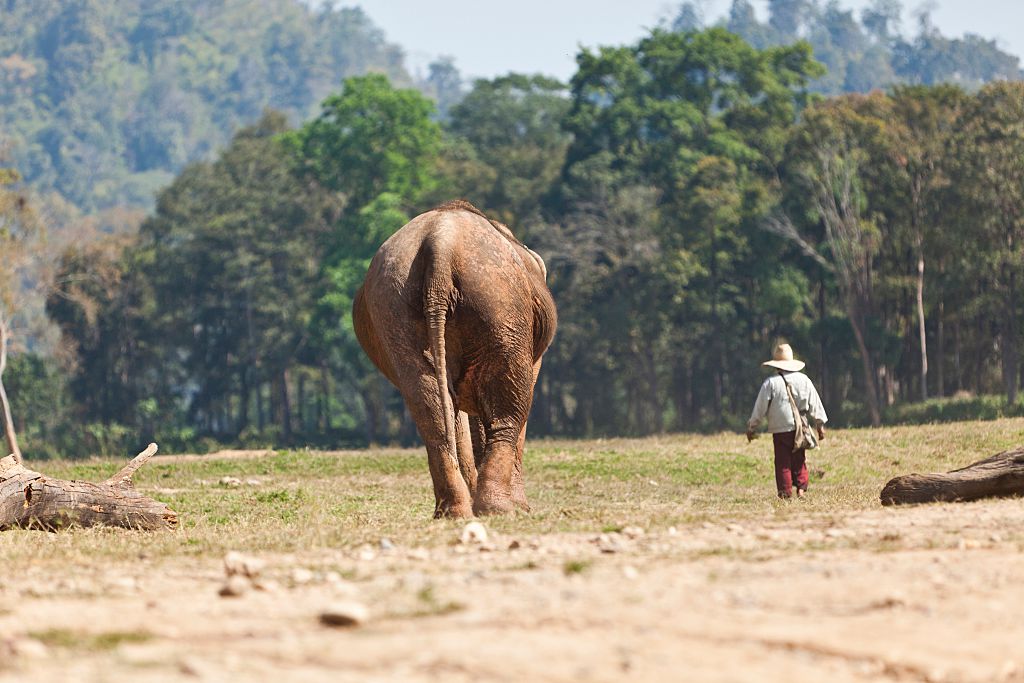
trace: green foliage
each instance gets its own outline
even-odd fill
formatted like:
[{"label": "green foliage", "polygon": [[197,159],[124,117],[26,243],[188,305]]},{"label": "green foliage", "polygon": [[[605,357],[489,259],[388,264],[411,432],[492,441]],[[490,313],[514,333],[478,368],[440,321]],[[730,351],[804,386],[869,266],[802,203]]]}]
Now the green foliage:
[{"label": "green foliage", "polygon": [[385,76],[374,74],[346,79],[341,94],[329,96],[323,103],[323,113],[289,138],[304,166],[321,184],[346,196],[350,207],[364,207],[383,193],[392,193],[404,198],[411,198],[430,188],[433,181],[431,161],[439,146],[440,127],[430,119],[434,104],[415,90],[394,89]]},{"label": "green foliage", "polygon": [[451,137],[441,161],[441,172],[446,178],[444,185],[462,188],[461,193],[497,219],[515,227],[537,218],[541,203],[558,179],[571,137],[560,127],[569,106],[564,83],[538,75],[510,74],[491,80],[477,80],[459,104],[452,108],[447,128]]},{"label": "green foliage", "polygon": [[[875,0],[861,11],[859,19],[834,0],[768,0],[768,22],[759,20],[749,0],[733,0],[728,15],[717,23],[759,49],[793,43],[802,38],[812,46],[815,55],[828,69],[813,81],[812,91],[830,95],[851,92],[867,93],[874,89],[887,88],[899,83],[933,85],[951,83],[974,89],[989,81],[1021,78],[1019,58],[1000,50],[995,42],[969,33],[958,39],[943,36],[931,22],[931,9],[927,6],[917,12],[918,26],[916,36],[906,36],[900,30],[901,0]],[[698,3],[688,1],[681,4],[675,19],[671,23],[673,30],[685,32],[702,28],[704,22]]]},{"label": "green foliage", "polygon": [[[50,10],[34,45],[76,72],[117,73],[135,108],[159,107],[101,146],[121,102],[87,78],[61,85],[60,126],[36,120],[21,166],[41,184],[73,188],[73,180],[33,166],[49,148],[72,151],[84,139],[96,147],[95,205],[150,191],[185,161],[137,236],[106,228],[131,221],[111,213],[92,222],[114,235],[72,243],[58,261],[47,313],[60,329],[69,365],[12,366],[19,394],[55,395],[52,408],[33,396],[15,397],[18,410],[40,412],[23,425],[33,449],[43,439],[65,453],[127,452],[152,439],[171,449],[216,450],[226,443],[254,448],[416,441],[415,429],[399,397],[368,361],[355,339],[350,313],[357,289],[378,246],[419,211],[462,195],[513,229],[546,259],[560,327],[535,392],[530,434],[610,435],[741,428],[762,375],[758,365],[777,341],[788,340],[805,360],[835,422],[898,419],[898,402],[963,389],[980,394],[1013,389],[1020,377],[1019,285],[1024,145],[1018,125],[1024,114],[1019,84],[998,83],[971,94],[955,86],[905,85],[886,92],[823,99],[812,94],[894,80],[900,44],[892,2],[876,2],[859,22],[832,2],[773,0],[767,25],[741,0],[735,2],[728,22],[749,40],[719,27],[702,30],[697,10],[631,45],[584,50],[569,86],[542,76],[517,74],[475,81],[467,94],[451,61],[437,61],[421,86],[436,102],[381,73],[347,78],[313,119],[290,129],[286,114],[305,116],[315,93],[337,86],[323,64],[359,62],[347,48],[369,39],[399,72],[380,38],[358,11],[310,10],[288,6],[287,20],[232,24],[248,6],[243,0],[223,2],[197,22],[197,5],[141,0],[131,23],[131,59],[116,63],[119,19],[97,0],[79,0]],[[724,449],[711,460],[659,467],[677,482],[752,485],[758,463]],[[600,452],[579,466],[595,481],[660,474]],[[336,464],[287,453],[238,468],[272,472]],[[5,60],[0,67],[20,85],[0,97],[29,96],[38,61]],[[212,133],[267,103],[280,104],[211,153]],[[350,494],[324,514],[346,519],[376,494]],[[281,488],[260,501],[282,517],[297,514]],[[122,142],[133,171],[123,178],[105,155]],[[209,522],[228,526],[236,513],[204,500]],[[86,96],[110,102],[105,119],[79,101]],[[244,26],[238,46],[223,48],[228,27]],[[545,465],[544,477],[572,476],[558,460]],[[989,64],[965,75],[967,86],[994,73]],[[220,102],[214,122],[204,105]],[[320,40],[340,33],[351,42]]]},{"label": "green foliage", "polygon": [[312,7],[293,0],[203,2],[199,1],[127,0],[114,3],[91,0],[43,3],[11,0],[0,14],[0,129],[10,144],[14,164],[40,193],[57,192],[86,212],[118,205],[151,206],[154,193],[188,163],[210,157],[212,151],[228,143],[236,127],[254,121],[268,105],[302,120],[343,77],[377,70],[402,83],[409,83],[399,47],[387,43],[360,8]]}]

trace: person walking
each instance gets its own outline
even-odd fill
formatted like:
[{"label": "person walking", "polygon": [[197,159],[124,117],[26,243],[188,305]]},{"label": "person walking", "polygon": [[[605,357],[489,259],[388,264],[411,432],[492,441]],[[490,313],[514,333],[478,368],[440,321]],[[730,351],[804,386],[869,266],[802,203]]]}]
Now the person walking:
[{"label": "person walking", "polygon": [[751,416],[748,422],[746,435],[749,441],[755,438],[759,425],[767,417],[767,431],[773,434],[775,476],[779,498],[787,499],[792,497],[795,484],[797,498],[803,498],[808,486],[808,470],[806,462],[806,449],[794,449],[797,433],[797,420],[789,396],[791,392],[800,413],[807,416],[809,425],[816,429],[819,441],[825,438],[824,426],[828,418],[817,391],[810,379],[801,372],[806,363],[795,359],[790,344],[778,344],[774,351],[772,359],[761,364],[777,371],[764,381],[757,396]]}]

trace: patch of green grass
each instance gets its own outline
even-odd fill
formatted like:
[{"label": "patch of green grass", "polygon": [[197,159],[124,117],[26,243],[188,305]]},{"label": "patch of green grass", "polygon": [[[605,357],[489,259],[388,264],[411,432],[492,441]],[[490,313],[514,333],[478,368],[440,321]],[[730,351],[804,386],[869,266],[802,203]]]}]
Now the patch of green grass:
[{"label": "patch of green grass", "polygon": [[417,593],[418,607],[405,616],[415,617],[438,616],[453,613],[465,609],[465,605],[460,602],[452,600],[443,600],[438,597],[432,584],[428,584]]},{"label": "patch of green grass", "polygon": [[125,632],[115,631],[96,633],[90,633],[65,629],[56,628],[41,631],[29,632],[29,636],[50,647],[67,649],[84,652],[97,652],[110,651],[125,643],[140,643],[149,641],[153,638],[152,634],[144,632]]},{"label": "patch of green grass", "polygon": [[563,568],[563,573],[567,576],[581,574],[587,571],[593,564],[591,560],[569,560],[564,563]]},{"label": "patch of green grass", "polygon": [[[517,536],[562,532],[594,533],[636,526],[652,531],[709,522],[717,524],[770,517],[778,521],[877,508],[879,491],[888,479],[905,473],[949,471],[1024,441],[1024,418],[1006,418],[993,421],[830,431],[822,446],[807,456],[813,475],[808,498],[798,503],[775,498],[771,439],[765,437],[748,444],[742,434],[666,435],[640,439],[565,440],[528,441],[523,471],[531,513],[488,518],[484,524],[497,535]],[[46,562],[95,564],[146,557],[219,557],[229,550],[244,549],[250,552],[300,552],[374,545],[385,536],[401,547],[446,545],[459,535],[463,522],[431,519],[435,500],[423,449],[328,452],[286,451],[245,458],[209,456],[190,459],[156,461],[139,470],[135,483],[141,492],[164,501],[179,513],[180,526],[176,532],[142,533],[121,530],[73,529],[53,534],[9,530],[0,535],[0,556],[14,573]],[[127,459],[76,462],[54,461],[37,464],[49,476],[99,481],[113,474]],[[259,478],[260,486],[218,487],[221,476]]]}]

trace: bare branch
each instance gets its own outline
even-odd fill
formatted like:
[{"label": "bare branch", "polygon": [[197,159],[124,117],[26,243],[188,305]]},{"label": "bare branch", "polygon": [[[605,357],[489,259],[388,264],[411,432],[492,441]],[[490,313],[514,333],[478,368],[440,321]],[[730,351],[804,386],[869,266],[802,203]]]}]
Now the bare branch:
[{"label": "bare branch", "polygon": [[116,474],[106,480],[104,484],[112,486],[129,487],[132,485],[131,478],[133,474],[149,460],[152,456],[156,454],[158,447],[156,443],[150,443],[145,450],[140,453]]},{"label": "bare branch", "polygon": [[834,266],[807,241],[803,237],[787,215],[780,213],[768,217],[761,222],[761,227],[767,231],[782,237],[795,243],[805,255],[810,257],[829,272],[834,272]]}]

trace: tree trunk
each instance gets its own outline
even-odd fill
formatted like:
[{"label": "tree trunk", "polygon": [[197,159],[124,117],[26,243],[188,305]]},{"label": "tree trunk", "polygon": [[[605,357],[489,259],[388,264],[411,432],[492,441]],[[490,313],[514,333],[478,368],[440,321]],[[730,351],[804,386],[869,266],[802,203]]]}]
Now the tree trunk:
[{"label": "tree trunk", "polygon": [[157,450],[156,443],[151,445],[116,474],[100,484],[53,479],[28,469],[11,456],[0,459],[0,529],[23,528],[54,530],[71,526],[116,526],[142,530],[173,529],[177,526],[177,514],[165,504],[141,495],[133,487],[131,477]]},{"label": "tree trunk", "polygon": [[1016,403],[1017,397],[1019,372],[1018,365],[1018,342],[1016,312],[1016,298],[1015,275],[1011,270],[1007,275],[1008,287],[1008,296],[1002,322],[1003,336],[1003,376],[1008,402],[1011,406]]},{"label": "tree trunk", "polygon": [[250,412],[251,390],[249,378],[250,370],[248,367],[241,370],[239,378],[240,382],[238,398],[238,405],[237,432],[240,434],[246,430],[250,423]]},{"label": "tree trunk", "polygon": [[963,381],[961,361],[961,337],[960,330],[961,328],[959,319],[957,319],[954,328],[954,369],[956,377],[956,391],[960,393],[963,389]]},{"label": "tree trunk", "polygon": [[[928,398],[928,364],[926,334],[926,325],[923,295],[924,291],[924,284],[925,262],[922,254],[918,256],[917,269],[917,277],[916,300],[920,346],[920,382],[921,400],[925,402]],[[923,248],[919,241],[919,250]]]},{"label": "tree trunk", "polygon": [[255,387],[256,405],[258,429],[261,434],[263,432],[266,424],[264,403],[263,396],[263,381],[257,381]]},{"label": "tree trunk", "polygon": [[[826,406],[834,406],[839,403],[834,398],[837,394],[833,386],[832,377],[828,367],[825,335],[818,334],[818,365],[819,381],[816,385],[821,387],[821,396]],[[822,324],[827,315],[825,286],[823,282],[819,282],[818,289],[818,322]]]},{"label": "tree trunk", "polygon": [[989,497],[1006,497],[1024,495],[1024,448],[1018,448],[1011,451],[1006,451],[970,465],[944,474],[914,474],[897,477],[887,482],[880,495],[882,504],[887,505],[912,503],[968,501]]},{"label": "tree trunk", "polygon": [[936,361],[936,386],[937,394],[940,398],[945,396],[944,357],[945,350],[944,309],[944,303],[941,299],[938,303],[938,309],[936,319],[936,340],[937,346]]},{"label": "tree trunk", "polygon": [[331,400],[330,375],[329,368],[325,360],[321,365],[320,372],[321,395],[323,400],[321,411],[321,431],[325,433],[330,432],[332,427],[331,422],[330,406]]},{"label": "tree trunk", "polygon": [[850,315],[850,321],[854,331],[855,338],[862,363],[862,368],[865,384],[865,394],[872,426],[876,427],[881,426],[881,417],[876,379],[874,366],[866,345],[862,328],[863,320],[857,315]]},{"label": "tree trunk", "polygon": [[8,453],[20,464],[23,460],[19,446],[13,417],[8,397],[3,382],[3,375],[6,370],[9,334],[5,318],[0,314],[0,420],[2,420],[5,439]]},{"label": "tree trunk", "polygon": [[292,420],[291,407],[288,392],[288,369],[283,369],[276,375],[272,381],[274,420],[281,427],[284,440],[290,442],[292,434]]},{"label": "tree trunk", "polygon": [[302,434],[308,433],[306,422],[306,417],[307,413],[305,405],[306,397],[305,385],[306,379],[305,374],[300,371],[297,382],[296,405],[295,409],[298,427]]}]

